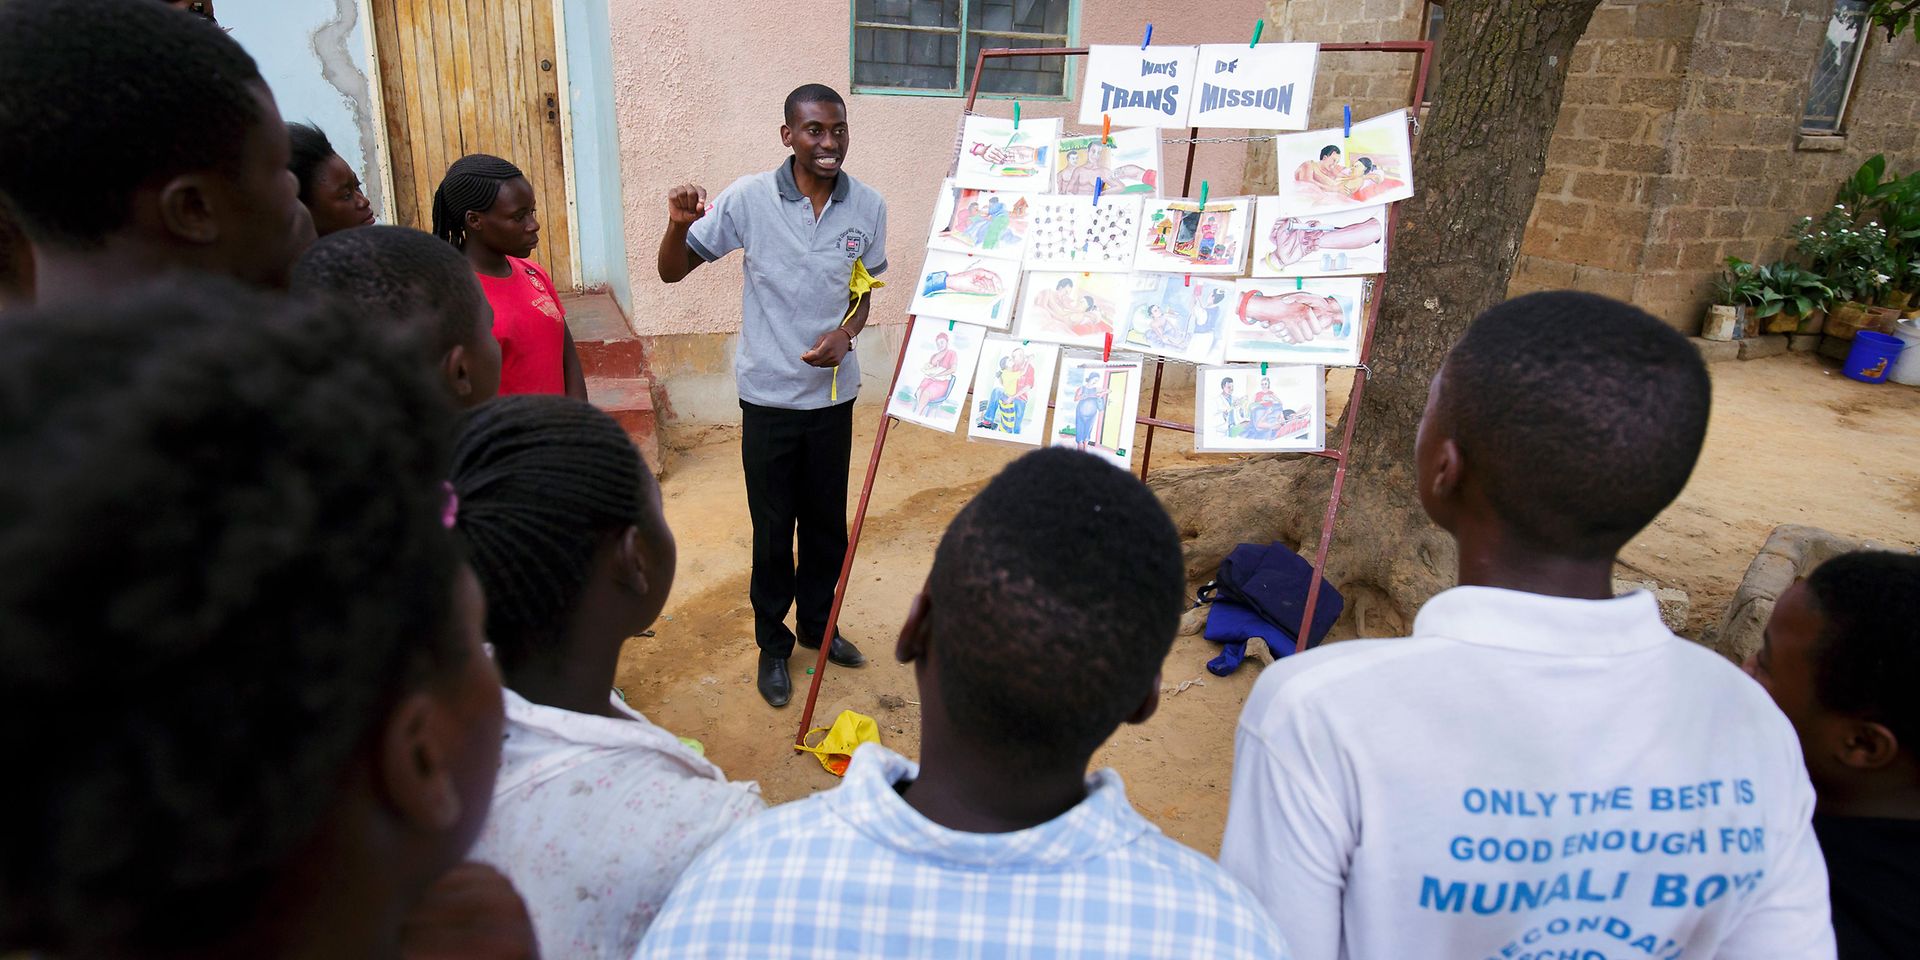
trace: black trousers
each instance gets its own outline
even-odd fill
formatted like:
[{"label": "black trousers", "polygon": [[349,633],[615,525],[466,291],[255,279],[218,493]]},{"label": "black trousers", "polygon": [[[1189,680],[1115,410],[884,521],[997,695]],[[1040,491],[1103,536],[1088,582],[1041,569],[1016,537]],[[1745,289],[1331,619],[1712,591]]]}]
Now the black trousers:
[{"label": "black trousers", "polygon": [[[848,543],[846,512],[853,401],[815,410],[794,410],[761,406],[742,401],[742,459],[752,531],[751,603],[754,611],[756,642],[764,655],[790,656],[796,639],[783,620],[796,601],[798,627],[810,641],[821,636],[831,609],[832,598]],[[797,565],[794,551],[796,529],[798,534]]]}]

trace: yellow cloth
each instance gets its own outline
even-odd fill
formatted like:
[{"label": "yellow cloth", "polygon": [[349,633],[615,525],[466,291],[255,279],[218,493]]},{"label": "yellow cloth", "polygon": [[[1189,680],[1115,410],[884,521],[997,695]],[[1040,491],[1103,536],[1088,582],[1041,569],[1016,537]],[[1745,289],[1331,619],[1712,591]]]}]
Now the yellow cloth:
[{"label": "yellow cloth", "polygon": [[[842,327],[849,322],[857,311],[862,299],[875,289],[885,286],[884,282],[878,280],[867,271],[863,260],[857,259],[853,265],[849,285],[852,301],[841,323]],[[838,364],[833,369],[833,378],[830,388],[830,402],[837,402],[837,380]]]},{"label": "yellow cloth", "polygon": [[825,734],[815,745],[795,745],[795,749],[815,754],[825,769],[836,776],[844,776],[854,751],[863,743],[881,743],[876,721],[872,717],[849,710],[842,710],[830,728],[818,728],[808,731],[807,739],[812,739],[815,734]]}]

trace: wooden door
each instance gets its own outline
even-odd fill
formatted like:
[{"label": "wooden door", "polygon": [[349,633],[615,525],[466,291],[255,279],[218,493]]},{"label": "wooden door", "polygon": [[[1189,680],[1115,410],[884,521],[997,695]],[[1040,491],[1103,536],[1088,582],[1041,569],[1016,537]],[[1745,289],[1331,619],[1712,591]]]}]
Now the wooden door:
[{"label": "wooden door", "polygon": [[433,192],[451,163],[467,153],[486,153],[504,157],[523,170],[534,190],[542,230],[534,256],[563,291],[576,289],[565,190],[565,163],[552,0],[371,0],[398,223],[430,230]]}]

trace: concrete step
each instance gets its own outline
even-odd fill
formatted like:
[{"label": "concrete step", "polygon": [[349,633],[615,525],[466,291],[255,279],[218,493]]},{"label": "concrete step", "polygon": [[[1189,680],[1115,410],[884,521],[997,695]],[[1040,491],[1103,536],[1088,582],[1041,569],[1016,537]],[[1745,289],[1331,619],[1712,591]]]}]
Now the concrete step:
[{"label": "concrete step", "polygon": [[585,377],[632,378],[646,376],[644,352],[640,340],[633,335],[624,316],[610,295],[600,292],[562,296],[561,300]]},{"label": "concrete step", "polygon": [[593,404],[611,415],[622,427],[633,441],[652,471],[658,476],[664,470],[659,447],[657,423],[654,412],[651,380],[643,377],[614,377],[594,376],[590,372],[586,379],[587,395]]}]

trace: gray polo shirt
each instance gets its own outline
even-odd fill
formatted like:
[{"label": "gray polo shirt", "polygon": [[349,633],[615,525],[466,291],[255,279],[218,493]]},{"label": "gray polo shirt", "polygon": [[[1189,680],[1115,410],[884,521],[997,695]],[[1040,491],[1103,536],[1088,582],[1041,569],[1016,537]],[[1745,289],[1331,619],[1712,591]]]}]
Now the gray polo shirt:
[{"label": "gray polo shirt", "polygon": [[[879,275],[886,269],[886,205],[878,193],[842,171],[836,178],[830,199],[816,220],[811,201],[798,190],[789,159],[772,171],[740,178],[712,201],[712,208],[689,228],[688,246],[708,263],[736,250],[744,250],[742,325],[734,360],[737,388],[742,399],[752,404],[791,409],[819,409],[831,405],[832,369],[811,366],[800,359],[826,332],[839,325],[846,313],[853,262],[863,259],[870,274]],[[841,403],[854,398],[861,378],[857,358],[850,350],[837,373]]]}]

